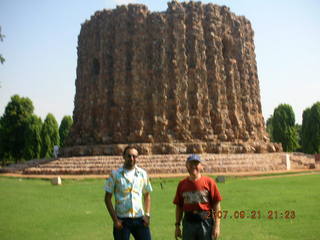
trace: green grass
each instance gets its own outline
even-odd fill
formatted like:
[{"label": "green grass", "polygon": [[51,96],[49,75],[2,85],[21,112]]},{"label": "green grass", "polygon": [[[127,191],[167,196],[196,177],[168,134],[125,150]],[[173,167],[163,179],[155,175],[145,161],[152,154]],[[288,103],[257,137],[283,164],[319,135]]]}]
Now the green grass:
[{"label": "green grass", "polygon": [[[112,222],[105,208],[103,200],[104,194],[103,187],[104,179],[86,180],[63,180],[63,186],[52,186],[48,180],[12,178],[6,177],[0,177],[0,236],[1,240],[56,239],[107,239],[112,239]],[[224,211],[228,212],[227,218],[221,220],[221,239],[266,239],[270,240],[291,239],[318,239],[320,235],[319,221],[320,217],[320,175],[288,176],[266,179],[235,178],[227,177],[226,183],[219,185],[223,200],[221,204]],[[152,219],[151,228],[153,240],[162,240],[173,239],[175,210],[172,202],[179,178],[169,179],[152,179],[154,191],[152,195]],[[240,218],[234,219],[235,212],[242,210],[249,214],[253,210],[260,211],[260,219]],[[287,210],[295,211],[295,219],[280,218],[280,214]],[[278,211],[278,219],[267,219],[269,210]]]}]

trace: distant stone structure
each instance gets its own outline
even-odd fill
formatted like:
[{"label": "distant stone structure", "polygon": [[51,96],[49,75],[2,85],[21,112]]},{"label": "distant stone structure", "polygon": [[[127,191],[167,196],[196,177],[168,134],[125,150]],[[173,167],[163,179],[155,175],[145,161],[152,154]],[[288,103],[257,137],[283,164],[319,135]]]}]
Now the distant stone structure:
[{"label": "distant stone structure", "polygon": [[143,5],[120,6],[113,10],[99,11],[82,25],[78,41],[78,57],[74,117],[74,124],[61,154],[65,156],[98,155],[117,155],[122,154],[123,147],[130,143],[137,145],[143,154],[213,153],[226,153],[273,152],[282,151],[281,145],[271,143],[266,132],[261,108],[259,84],[254,50],[253,31],[250,23],[244,16],[237,16],[225,6],[195,2],[180,3],[172,0],[165,12],[151,12]]}]

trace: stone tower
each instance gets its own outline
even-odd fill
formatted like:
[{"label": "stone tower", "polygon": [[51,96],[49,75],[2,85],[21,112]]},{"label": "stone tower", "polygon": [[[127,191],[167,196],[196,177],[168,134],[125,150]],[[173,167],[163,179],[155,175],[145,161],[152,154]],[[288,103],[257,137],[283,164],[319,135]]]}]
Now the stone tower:
[{"label": "stone tower", "polygon": [[124,146],[130,143],[137,145],[143,154],[162,153],[189,153],[193,152],[226,153],[267,152],[281,151],[281,145],[270,143],[266,132],[261,108],[259,84],[254,50],[253,31],[250,23],[244,16],[237,16],[224,6],[196,2],[180,3],[173,1],[168,4],[168,9],[164,12],[151,12],[143,5],[120,6],[113,10],[104,10],[98,12],[82,25],[78,41],[78,57],[74,117],[74,124],[63,152],[65,156],[82,155],[121,154]]}]

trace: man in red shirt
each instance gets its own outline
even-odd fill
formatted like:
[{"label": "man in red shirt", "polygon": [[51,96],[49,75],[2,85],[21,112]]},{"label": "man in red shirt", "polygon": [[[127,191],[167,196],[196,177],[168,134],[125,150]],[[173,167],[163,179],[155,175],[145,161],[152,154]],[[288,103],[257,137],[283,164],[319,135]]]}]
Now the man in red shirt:
[{"label": "man in red shirt", "polygon": [[[221,211],[220,202],[222,199],[215,181],[211,178],[201,175],[202,167],[200,156],[193,154],[187,158],[186,165],[189,175],[189,176],[179,182],[173,203],[176,205],[176,221],[175,238],[177,239],[182,237],[183,240],[208,240],[217,239],[220,233],[220,220],[217,213]],[[182,226],[183,224],[183,229],[182,234],[180,226],[182,218],[183,217]]]}]

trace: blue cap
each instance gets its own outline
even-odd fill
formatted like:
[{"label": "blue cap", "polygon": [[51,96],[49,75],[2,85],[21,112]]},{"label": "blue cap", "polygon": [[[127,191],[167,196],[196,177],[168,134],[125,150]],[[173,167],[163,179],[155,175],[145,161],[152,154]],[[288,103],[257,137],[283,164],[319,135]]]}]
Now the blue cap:
[{"label": "blue cap", "polygon": [[193,154],[191,155],[187,158],[187,161],[197,161],[202,162],[202,161],[199,155]]}]

